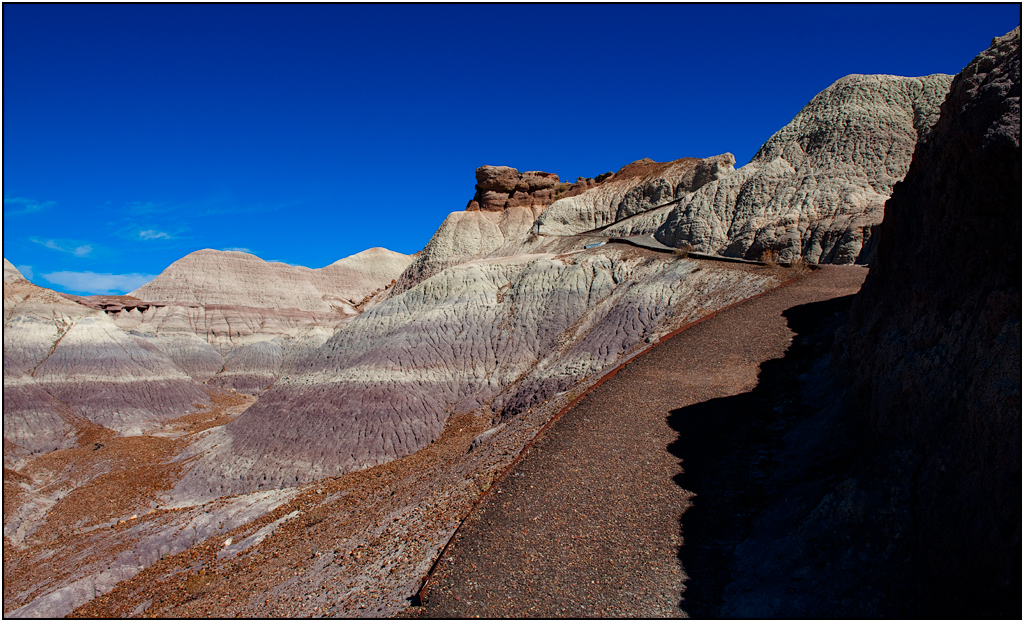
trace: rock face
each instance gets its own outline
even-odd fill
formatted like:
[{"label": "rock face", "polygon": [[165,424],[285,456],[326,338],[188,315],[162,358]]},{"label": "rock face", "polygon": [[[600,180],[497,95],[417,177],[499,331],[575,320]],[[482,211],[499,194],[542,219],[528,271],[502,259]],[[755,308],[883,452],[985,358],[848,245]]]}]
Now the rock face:
[{"label": "rock face", "polygon": [[939,107],[952,77],[944,75],[911,78],[877,75],[852,75],[841,79],[816,96],[788,125],[771,137],[745,167],[701,187],[692,197],[672,208],[656,231],[656,239],[670,246],[692,245],[697,250],[757,260],[766,252],[785,262],[801,257],[808,262],[846,264],[865,259],[864,249],[873,227],[881,221],[883,205],[895,183],[905,176],[917,140],[926,134],[937,119]]},{"label": "rock face", "polygon": [[[645,159],[629,164],[616,173],[609,172],[594,178],[580,178],[573,184],[557,184],[557,175],[529,172],[520,175],[514,168],[484,166],[477,170],[477,196],[464,211],[450,214],[423,250],[399,278],[396,285],[385,297],[397,295],[445,269],[463,262],[488,257],[504,257],[561,251],[559,239],[617,223],[614,235],[621,235],[640,222],[634,216],[672,202],[675,196],[686,196],[696,187],[732,170],[735,161],[731,153],[707,159],[684,158],[673,162],[660,163]],[[514,184],[523,184],[533,198],[520,201],[511,196],[503,204],[498,197],[493,204],[505,206],[499,211],[479,208],[480,192],[499,192],[480,188],[508,189]],[[653,227],[648,227],[652,232],[663,220],[663,215]]]},{"label": "rock face", "polygon": [[[957,615],[1001,615],[999,604],[1020,615],[1021,527],[1021,209],[1021,34],[1019,28],[996,40],[955,78],[932,136],[918,147],[905,181],[896,186],[881,228],[877,261],[851,311],[841,366],[855,375],[850,398],[879,457],[904,474],[904,484],[915,491],[910,510],[917,520],[910,537],[923,544],[915,559],[917,596],[943,598],[942,613]],[[945,568],[956,568],[961,577],[953,594],[942,586]],[[989,614],[975,608],[979,603],[992,607]]]},{"label": "rock face", "polygon": [[646,158],[625,166],[616,173],[604,178],[600,186],[586,191],[577,196],[559,200],[538,219],[542,233],[557,235],[572,235],[600,229],[619,222],[612,235],[620,235],[629,230],[625,219],[651,211],[665,208],[690,198],[696,190],[705,184],[733,172],[734,156],[729,153],[705,159],[685,158],[670,162],[660,163]]},{"label": "rock face", "polygon": [[1021,49],[1019,26],[973,60],[954,80],[933,131],[917,145],[906,179],[896,184],[878,234],[877,257],[832,351],[835,386],[846,391],[828,425],[818,425],[814,449],[799,452],[823,457],[809,469],[815,478],[781,495],[786,499],[760,520],[753,536],[737,550],[737,579],[726,591],[724,617],[1020,617],[1021,551],[1021,129]]},{"label": "rock face", "polygon": [[509,207],[544,207],[554,201],[559,179],[556,174],[537,171],[528,171],[520,174],[516,169],[504,166],[485,166],[477,168],[476,175],[477,183],[474,197],[467,206],[466,211],[482,210],[487,211],[502,211]]}]

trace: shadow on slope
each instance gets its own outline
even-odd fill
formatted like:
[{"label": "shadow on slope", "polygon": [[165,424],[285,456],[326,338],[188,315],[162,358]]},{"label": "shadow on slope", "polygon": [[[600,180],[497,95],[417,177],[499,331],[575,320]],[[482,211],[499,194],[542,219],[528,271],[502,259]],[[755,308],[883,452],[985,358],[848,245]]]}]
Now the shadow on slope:
[{"label": "shadow on slope", "polygon": [[[721,616],[726,585],[732,580],[734,552],[752,533],[756,519],[779,499],[781,489],[778,474],[784,435],[816,413],[816,405],[807,405],[802,394],[815,393],[820,397],[827,395],[828,357],[836,330],[845,320],[853,295],[793,307],[783,314],[796,334],[784,357],[762,363],[757,387],[746,393],[708,401],[672,411],[667,421],[680,437],[667,448],[682,461],[683,473],[676,476],[676,484],[697,494],[692,505],[680,519],[684,544],[678,555],[689,578],[681,606],[691,617],[704,618]],[[808,458],[816,461],[804,475],[820,475],[844,470],[850,461],[850,452],[837,447],[828,455]]]}]

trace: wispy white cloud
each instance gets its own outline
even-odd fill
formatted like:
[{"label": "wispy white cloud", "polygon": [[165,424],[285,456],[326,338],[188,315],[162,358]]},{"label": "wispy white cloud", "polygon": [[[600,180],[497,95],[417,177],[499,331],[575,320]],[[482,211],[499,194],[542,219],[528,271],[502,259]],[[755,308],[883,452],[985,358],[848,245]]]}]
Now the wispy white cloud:
[{"label": "wispy white cloud", "polygon": [[59,271],[40,275],[47,281],[66,288],[76,293],[87,294],[123,294],[134,290],[155,278],[156,275],[134,273],[130,274],[115,274],[84,272]]},{"label": "wispy white cloud", "polygon": [[106,230],[116,236],[125,240],[136,242],[165,242],[180,243],[184,238],[183,234],[188,231],[188,227],[178,222],[168,222],[176,220],[175,218],[123,218],[106,223]]},{"label": "wispy white cloud", "polygon": [[87,257],[93,250],[92,244],[76,245],[75,241],[49,239],[45,240],[41,240],[32,236],[30,240],[47,248],[58,251],[71,254],[80,257]]},{"label": "wispy white cloud", "polygon": [[252,254],[252,252],[249,248],[241,247],[230,247],[221,249],[223,251],[234,251],[248,253]]},{"label": "wispy white cloud", "polygon": [[17,265],[16,268],[19,270],[26,280],[33,280],[33,271],[31,266],[27,265]]},{"label": "wispy white cloud", "polygon": [[143,240],[170,239],[175,237],[165,232],[150,229],[137,232],[138,233],[139,238]]},{"label": "wispy white cloud", "polygon": [[37,212],[43,210],[56,204],[56,201],[39,201],[34,199],[21,197],[7,197],[5,196],[3,200],[4,206],[4,215],[16,215]]}]

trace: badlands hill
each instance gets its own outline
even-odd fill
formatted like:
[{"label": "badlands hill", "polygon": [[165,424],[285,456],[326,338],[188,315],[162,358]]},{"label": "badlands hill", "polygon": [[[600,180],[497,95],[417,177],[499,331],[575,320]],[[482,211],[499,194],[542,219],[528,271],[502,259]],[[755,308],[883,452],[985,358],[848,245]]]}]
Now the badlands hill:
[{"label": "badlands hill", "polygon": [[11,458],[48,452],[76,445],[78,436],[96,425],[125,435],[159,428],[162,422],[191,412],[196,405],[209,404],[209,397],[200,384],[179,368],[170,357],[144,339],[122,331],[107,314],[76,303],[52,291],[29,283],[5,258],[4,283],[3,414],[5,466]]},{"label": "badlands hill", "polygon": [[[467,209],[449,215],[422,252],[411,258],[374,249],[318,270],[268,263],[238,252],[198,251],[172,265],[154,281],[119,299],[88,298],[80,304],[12,276],[10,305],[5,262],[5,488],[17,493],[5,516],[5,542],[13,546],[4,612],[19,615],[64,615],[110,589],[115,590],[77,611],[87,615],[248,616],[287,615],[385,615],[399,611],[468,507],[552,415],[607,372],[688,322],[770,288],[799,273],[799,269],[725,263],[631,246],[614,240],[642,233],[674,246],[745,258],[847,263],[866,260],[884,201],[908,168],[913,147],[935,122],[950,77],[850,76],[825,90],[739,170],[731,154],[661,163],[641,159],[615,172],[563,184],[554,174],[493,166],[480,167]],[[121,360],[106,354],[112,341],[154,379],[139,386],[162,387],[169,414],[139,410],[131,429],[111,418],[105,405],[125,394],[120,366],[82,362]],[[163,469],[159,478],[133,477],[140,465],[103,459],[115,442],[74,433],[56,408],[62,403],[116,432],[153,432],[117,442]],[[132,502],[100,511],[83,503],[88,485],[116,474],[126,490],[146,484]],[[30,451],[62,448],[34,459],[25,448],[38,433],[53,437]],[[98,392],[63,390],[61,385],[97,383]],[[48,575],[35,569],[57,563],[63,570]],[[8,420],[8,357],[13,410]]]},{"label": "badlands hill", "polygon": [[[792,122],[769,139],[753,162],[737,172],[731,154],[661,163],[640,160],[614,173],[563,185],[553,174],[487,166],[476,170],[476,192],[465,211],[451,214],[379,304],[344,327],[302,361],[241,419],[216,431],[194,448],[199,461],[178,487],[179,494],[209,496],[271,488],[372,466],[420,450],[440,434],[447,417],[476,410],[497,425],[608,367],[671,325],[766,285],[694,270],[687,262],[636,261],[611,248],[580,249],[584,244],[657,229],[662,238],[679,213],[694,214],[719,200],[717,241],[682,232],[667,241],[742,256],[773,252],[780,258],[854,262],[871,227],[881,221],[881,208],[893,185],[906,171],[917,136],[931,128],[951,77],[938,75],[919,79],[853,75],[837,82],[809,103]],[[789,226],[793,235],[775,234]]]},{"label": "badlands hill", "polygon": [[172,264],[153,280],[128,295],[144,300],[171,301],[178,303],[196,303],[200,306],[225,305],[276,310],[293,309],[316,313],[340,312],[354,315],[354,307],[365,297],[393,279],[408,265],[410,257],[381,248],[373,248],[342,259],[324,268],[314,269],[275,262],[266,262],[251,254],[235,251],[200,250],[192,253]]},{"label": "badlands hill", "polygon": [[193,378],[213,386],[257,394],[268,388],[300,353],[324,343],[338,325],[358,314],[358,307],[388,288],[411,261],[410,257],[381,248],[372,248],[318,269],[265,261],[251,254],[234,251],[199,250],[175,262],[153,280],[127,295],[135,302],[94,297],[80,302],[105,310],[119,327],[143,338],[167,354]]}]

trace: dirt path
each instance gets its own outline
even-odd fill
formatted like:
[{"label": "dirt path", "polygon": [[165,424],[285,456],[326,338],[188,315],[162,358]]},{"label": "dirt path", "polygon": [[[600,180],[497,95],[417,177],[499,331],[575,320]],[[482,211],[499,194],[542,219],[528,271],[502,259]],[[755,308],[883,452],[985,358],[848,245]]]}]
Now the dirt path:
[{"label": "dirt path", "polygon": [[[794,334],[783,313],[801,305],[848,296],[858,291],[867,271],[864,267],[825,267],[789,285],[726,310],[672,338],[626,366],[555,423],[467,521],[439,563],[425,593],[423,615],[430,617],[679,617],[711,613],[697,598],[718,599],[728,559],[708,559],[722,554],[715,538],[742,538],[742,529],[712,528],[696,547],[687,527],[687,508],[701,505],[680,467],[680,456],[689,469],[697,468],[702,441],[688,429],[728,437],[732,430],[714,425],[715,412],[701,412],[702,422],[683,424],[678,420],[687,407],[753,391],[763,362],[784,357]],[[691,574],[697,569],[706,574],[689,581],[680,558],[687,560],[687,551],[681,551],[684,531],[701,560],[686,564]],[[808,305],[824,313],[832,307]]]}]

